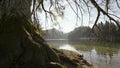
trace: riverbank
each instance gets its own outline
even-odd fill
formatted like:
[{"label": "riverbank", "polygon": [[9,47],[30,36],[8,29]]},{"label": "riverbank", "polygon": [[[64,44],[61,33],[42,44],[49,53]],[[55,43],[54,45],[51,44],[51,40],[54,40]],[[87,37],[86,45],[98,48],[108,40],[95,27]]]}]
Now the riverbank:
[{"label": "riverbank", "polygon": [[59,49],[52,48],[54,49],[54,50],[60,58],[61,62],[61,64],[62,64],[64,68],[92,68],[94,67],[90,64],[84,59],[83,60],[83,55],[81,55],[75,52],[67,50]]}]

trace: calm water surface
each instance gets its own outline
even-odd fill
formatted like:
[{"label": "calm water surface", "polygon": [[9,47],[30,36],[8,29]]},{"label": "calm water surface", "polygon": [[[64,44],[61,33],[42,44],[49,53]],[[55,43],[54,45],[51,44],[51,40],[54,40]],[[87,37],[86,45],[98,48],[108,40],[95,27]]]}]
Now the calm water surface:
[{"label": "calm water surface", "polygon": [[83,54],[84,55],[84,59],[86,59],[89,63],[93,64],[96,68],[120,68],[120,44],[116,43],[99,43],[93,42],[95,43],[91,42],[93,43],[89,42],[91,43],[76,42],[69,43],[66,41],[57,41],[59,40],[55,41],[55,40],[53,41],[49,41],[47,42],[51,45],[50,46],[55,48],[62,49],[71,50],[76,52],[80,54]]}]

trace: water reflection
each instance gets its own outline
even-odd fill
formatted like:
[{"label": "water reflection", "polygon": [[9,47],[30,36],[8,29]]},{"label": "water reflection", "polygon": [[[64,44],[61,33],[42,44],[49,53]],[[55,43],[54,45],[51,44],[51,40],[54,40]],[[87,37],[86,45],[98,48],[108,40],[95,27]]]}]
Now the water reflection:
[{"label": "water reflection", "polygon": [[59,47],[59,49],[61,49],[73,51],[79,53],[80,53],[78,50],[77,51],[75,47],[68,44],[66,44]]},{"label": "water reflection", "polygon": [[100,43],[89,43],[85,44],[79,43],[74,43],[70,44],[66,42],[65,43],[63,42],[59,42],[55,43],[57,42],[52,43],[54,42],[49,42],[52,47],[63,49],[70,50],[77,52],[79,52],[81,55],[81,53],[83,54],[85,59],[90,63],[92,64],[97,68],[119,68],[120,66],[120,46],[119,46],[120,44],[114,44],[108,43],[104,44]]}]

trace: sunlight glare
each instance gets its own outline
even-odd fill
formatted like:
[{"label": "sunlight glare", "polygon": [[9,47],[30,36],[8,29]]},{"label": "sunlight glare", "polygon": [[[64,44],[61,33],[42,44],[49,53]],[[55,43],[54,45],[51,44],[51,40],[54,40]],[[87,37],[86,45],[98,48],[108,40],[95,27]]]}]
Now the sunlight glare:
[{"label": "sunlight glare", "polygon": [[73,51],[79,53],[79,51],[74,48],[76,47],[71,46],[68,44],[65,45],[59,47],[59,49],[61,49]]}]

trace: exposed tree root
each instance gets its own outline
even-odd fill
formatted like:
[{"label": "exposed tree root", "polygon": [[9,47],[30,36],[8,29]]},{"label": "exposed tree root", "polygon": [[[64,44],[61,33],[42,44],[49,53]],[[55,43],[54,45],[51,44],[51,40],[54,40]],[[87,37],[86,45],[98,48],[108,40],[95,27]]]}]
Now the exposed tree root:
[{"label": "exposed tree root", "polygon": [[1,34],[0,32],[0,53],[2,56],[0,58],[1,62],[0,60],[0,67],[5,68],[10,68],[8,67],[15,68],[48,68],[47,64],[51,65],[49,64],[53,65],[50,62],[60,63],[59,57],[56,54],[46,43],[41,36],[39,31],[34,27],[30,21],[24,18],[20,17],[13,17],[15,16],[11,17],[7,19],[3,22],[2,23],[0,26],[1,29],[0,30]]},{"label": "exposed tree root", "polygon": [[[63,53],[67,53],[67,52],[67,51],[61,51],[54,49],[51,48],[42,37],[40,34],[40,32],[37,28],[32,25],[32,22],[24,18],[20,17],[12,16],[12,17],[5,19],[7,20],[1,21],[0,22],[0,23],[3,22],[0,25],[0,67],[3,68],[82,68],[82,65],[89,67],[87,62],[83,62],[83,58],[81,61],[81,57],[80,57],[76,54],[69,51],[68,50],[68,53],[74,54],[75,55],[74,57],[73,55],[74,59],[72,59]],[[76,59],[76,57],[77,55],[77,58],[79,59]],[[83,63],[85,64],[82,64]]]}]

